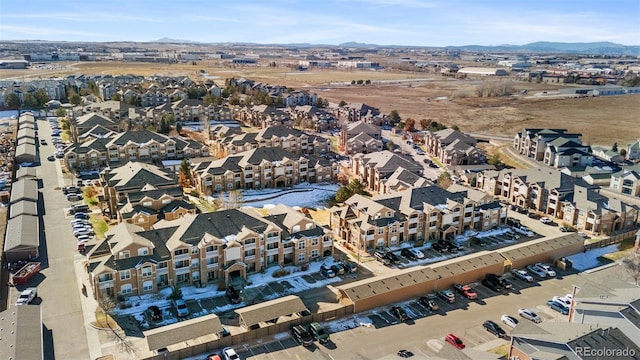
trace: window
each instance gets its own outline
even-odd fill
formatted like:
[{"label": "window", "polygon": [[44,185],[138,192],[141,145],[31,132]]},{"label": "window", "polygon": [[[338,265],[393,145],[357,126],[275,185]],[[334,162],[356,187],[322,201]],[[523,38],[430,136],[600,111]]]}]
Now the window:
[{"label": "window", "polygon": [[119,259],[129,258],[130,256],[130,252],[127,250],[120,252],[118,258],[119,256]]},{"label": "window", "polygon": [[301,254],[299,254],[298,257],[298,261],[300,262],[304,262],[305,260],[305,254],[303,253]]},{"label": "window", "polygon": [[199,252],[199,250],[197,246],[193,246],[190,248],[191,254],[198,254]]},{"label": "window", "polygon": [[378,229],[378,233],[379,235],[384,234],[384,229],[385,228],[381,227],[379,228]]},{"label": "window", "polygon": [[143,201],[143,206],[146,207],[151,207],[152,205],[152,201],[145,201],[144,203]]},{"label": "window", "polygon": [[143,256],[148,255],[148,248],[144,247],[143,248],[139,248],[138,251],[138,256]]},{"label": "window", "polygon": [[188,252],[188,250],[184,248],[180,248],[182,249],[178,249],[174,251],[174,255],[176,256],[184,254],[187,254]]},{"label": "window", "polygon": [[152,276],[152,268],[149,266],[147,266],[142,268],[142,275],[143,277],[147,277]]},{"label": "window", "polygon": [[131,278],[131,275],[130,270],[123,270],[125,271],[120,271],[120,280],[126,280]]},{"label": "window", "polygon": [[250,250],[246,250],[245,253],[245,257],[254,256],[255,256],[256,252],[255,248]]},{"label": "window", "polygon": [[143,284],[143,291],[152,291],[153,289],[153,281],[145,281]]},{"label": "window", "polygon": [[318,258],[319,256],[319,250],[315,249],[311,251],[311,258]]},{"label": "window", "polygon": [[304,240],[299,240],[298,245],[298,250],[304,250],[306,246],[306,241]]},{"label": "window", "polygon": [[125,284],[121,286],[121,294],[124,295],[128,294],[132,292],[132,285],[130,284]]},{"label": "window", "polygon": [[311,246],[317,246],[319,243],[319,239],[317,238],[315,238],[311,240]]},{"label": "window", "polygon": [[159,262],[157,266],[160,269],[165,268],[169,267],[168,266],[166,261],[162,262]]}]

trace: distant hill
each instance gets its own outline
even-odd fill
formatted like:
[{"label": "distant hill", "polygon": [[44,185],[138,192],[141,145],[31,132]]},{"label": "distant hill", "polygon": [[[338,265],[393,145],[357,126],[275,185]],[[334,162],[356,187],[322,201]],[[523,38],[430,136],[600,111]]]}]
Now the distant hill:
[{"label": "distant hill", "polygon": [[588,54],[593,54],[602,55],[606,54],[617,55],[640,55],[640,46],[630,46],[607,42],[576,43],[548,42],[541,41],[522,45],[510,45],[484,46],[479,45],[451,46],[445,48],[450,49],[458,49],[468,51],[481,51],[485,52],[498,51],[529,52],[542,52],[565,53]]},{"label": "distant hill", "polygon": [[152,43],[168,43],[181,44],[179,43],[192,44],[196,42],[190,40],[174,39],[173,39],[165,37],[160,39],[149,41]]}]

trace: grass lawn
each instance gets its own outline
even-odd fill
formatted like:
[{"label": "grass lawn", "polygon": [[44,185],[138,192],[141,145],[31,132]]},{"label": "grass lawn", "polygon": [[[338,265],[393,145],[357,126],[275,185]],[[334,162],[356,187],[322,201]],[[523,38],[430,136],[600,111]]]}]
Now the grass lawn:
[{"label": "grass lawn", "polygon": [[103,311],[102,309],[98,308],[95,313],[96,321],[91,323],[91,325],[97,328],[102,329],[116,329],[120,327],[114,319]]},{"label": "grass lawn", "polygon": [[506,343],[499,346],[489,350],[490,353],[492,353],[500,355],[504,358],[507,358],[509,353],[510,344],[508,343]]},{"label": "grass lawn", "polygon": [[105,234],[108,230],[108,225],[105,220],[101,216],[95,215],[91,215],[90,217],[90,221],[93,227],[95,233],[96,238],[100,238],[103,239],[105,238]]}]

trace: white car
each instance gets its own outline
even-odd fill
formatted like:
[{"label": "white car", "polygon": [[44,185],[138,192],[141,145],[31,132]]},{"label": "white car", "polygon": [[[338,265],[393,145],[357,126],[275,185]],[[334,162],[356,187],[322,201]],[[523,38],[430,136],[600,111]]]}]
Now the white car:
[{"label": "white car", "polygon": [[506,325],[512,328],[514,328],[517,326],[518,322],[519,321],[515,318],[509,315],[503,314],[500,319]]},{"label": "white car", "polygon": [[553,220],[547,217],[542,217],[541,219],[540,217],[540,222],[542,222],[544,224],[552,224],[553,222]]},{"label": "white car", "polygon": [[423,259],[424,257],[424,253],[418,249],[412,248],[408,250],[414,254],[417,259]]},{"label": "white car", "polygon": [[32,288],[28,288],[22,291],[19,296],[17,300],[16,305],[25,305],[30,303],[34,300],[37,295],[37,288],[33,287]]},{"label": "white car", "polygon": [[536,263],[535,266],[536,266],[544,271],[548,277],[555,277],[556,275],[556,273],[551,266],[548,265],[543,263]]},{"label": "white car", "polygon": [[547,272],[542,269],[538,267],[535,265],[531,265],[527,266],[527,271],[533,274],[538,277],[542,278],[546,278],[547,276]]},{"label": "white car", "polygon": [[518,269],[514,269],[513,271],[512,269],[512,274],[517,278],[524,281],[529,282],[533,282],[533,280],[534,280],[532,276],[527,273],[529,272],[522,270]]},{"label": "white car", "polygon": [[555,296],[551,299],[565,306],[570,307],[571,305],[571,300],[570,300],[565,297]]},{"label": "white car", "polygon": [[225,360],[240,360],[240,358],[239,356],[233,348],[229,347],[225,347],[222,351],[223,356]]},{"label": "white car", "polygon": [[77,237],[77,242],[87,242],[91,240],[91,236],[87,235],[81,235]]},{"label": "white car", "polygon": [[531,321],[535,323],[539,323],[543,321],[542,320],[539,315],[534,312],[533,310],[522,308],[518,309],[518,314],[522,317]]}]

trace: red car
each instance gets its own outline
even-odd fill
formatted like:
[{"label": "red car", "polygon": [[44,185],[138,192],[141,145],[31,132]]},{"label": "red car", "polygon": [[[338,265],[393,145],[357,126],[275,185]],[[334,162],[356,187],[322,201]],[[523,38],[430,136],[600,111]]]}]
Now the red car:
[{"label": "red car", "polygon": [[463,342],[458,337],[453,334],[449,334],[445,337],[445,341],[449,343],[458,349],[462,349],[466,347],[465,346]]}]

